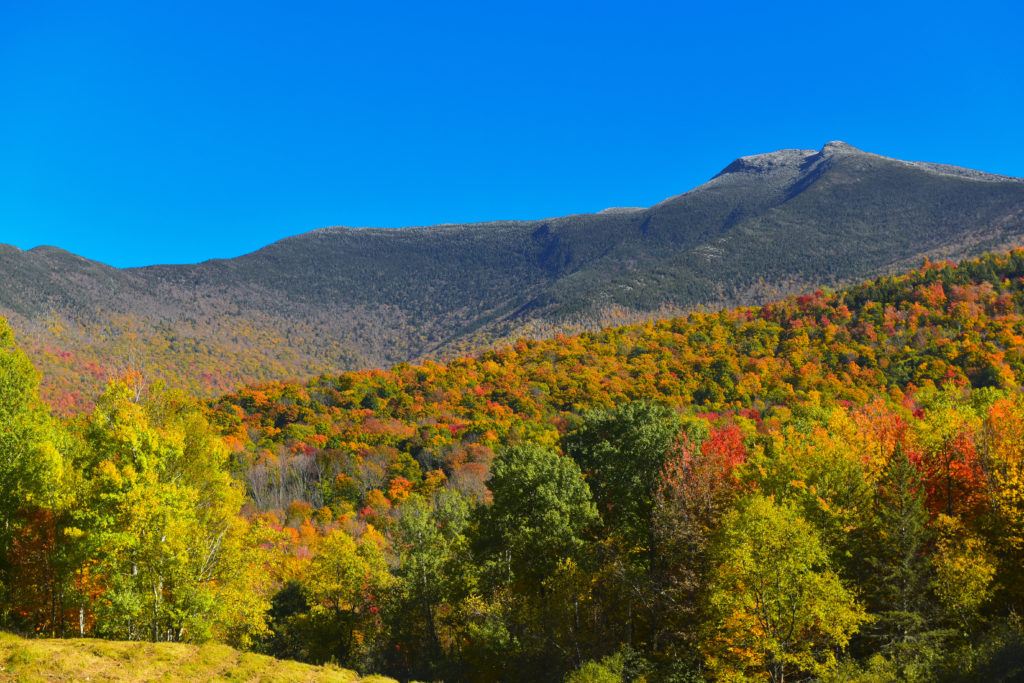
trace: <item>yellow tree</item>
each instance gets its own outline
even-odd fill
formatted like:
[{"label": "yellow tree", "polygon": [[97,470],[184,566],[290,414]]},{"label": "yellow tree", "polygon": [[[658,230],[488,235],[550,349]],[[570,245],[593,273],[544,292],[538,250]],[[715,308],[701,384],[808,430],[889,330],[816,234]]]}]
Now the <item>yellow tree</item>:
[{"label": "yellow tree", "polygon": [[980,609],[992,597],[991,585],[996,573],[996,565],[984,542],[968,530],[959,519],[940,514],[935,523],[937,538],[935,551],[931,559],[934,572],[932,588],[947,620],[958,629],[968,632],[978,618]]},{"label": "yellow tree", "polygon": [[59,436],[48,410],[38,396],[38,376],[27,356],[16,346],[12,331],[4,319],[0,318],[0,618],[12,611],[24,615],[40,613],[29,618],[31,628],[53,627],[61,618],[59,577],[54,562],[54,510],[62,493],[63,459],[58,448]]},{"label": "yellow tree", "polygon": [[177,395],[159,393],[145,404],[138,401],[138,392],[126,381],[113,382],[99,401],[85,432],[86,452],[81,457],[88,488],[81,514],[81,525],[102,594],[95,604],[97,634],[121,638],[163,640],[202,640],[210,636],[220,591],[238,577],[236,555],[242,550],[232,537],[241,531],[237,517],[243,493],[227,472],[227,450],[194,404]]},{"label": "yellow tree", "polygon": [[385,639],[379,634],[383,625],[382,602],[394,585],[382,549],[383,539],[371,526],[358,541],[339,528],[331,532],[323,539],[302,581],[303,593],[309,607],[308,615],[302,615],[313,641],[307,645],[312,659],[323,661],[331,659],[356,667],[370,667],[375,653],[373,648]]},{"label": "yellow tree", "polygon": [[836,652],[842,649],[868,616],[828,564],[828,555],[816,530],[790,505],[778,505],[771,499],[755,494],[727,515],[716,541],[709,599],[712,621],[703,647],[710,670],[721,680],[741,680],[749,676],[767,677],[775,683],[782,683],[798,674],[819,676],[836,667]]},{"label": "yellow tree", "polygon": [[16,345],[13,334],[6,321],[0,318],[0,515],[1,533],[8,530],[20,508],[52,505],[62,467],[62,459],[55,445],[54,427],[47,408],[38,395],[38,376],[29,359]]}]

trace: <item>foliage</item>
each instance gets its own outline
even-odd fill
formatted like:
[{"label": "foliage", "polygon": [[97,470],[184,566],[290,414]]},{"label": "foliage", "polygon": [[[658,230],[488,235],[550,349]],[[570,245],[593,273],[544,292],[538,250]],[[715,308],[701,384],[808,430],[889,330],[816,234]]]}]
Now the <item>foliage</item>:
[{"label": "foliage", "polygon": [[867,617],[863,608],[828,565],[827,554],[815,529],[792,507],[755,494],[726,516],[715,549],[709,600],[712,613],[712,633],[706,645],[709,667],[724,680],[761,672],[777,683],[798,675],[820,675],[836,667],[834,652],[843,648]]},{"label": "foliage", "polygon": [[994,561],[983,540],[971,533],[958,518],[941,515],[935,522],[938,538],[932,560],[934,567],[933,590],[947,618],[959,628],[969,631],[972,620],[977,618],[980,609],[991,596],[990,587],[996,572]]},{"label": "foliage", "polygon": [[0,359],[0,393],[9,439],[0,445],[4,534],[0,619],[5,627],[39,635],[226,642],[248,649],[420,680],[666,680],[819,678],[823,680],[990,680],[1020,672],[1024,511],[1021,492],[1024,425],[1024,250],[957,265],[940,264],[844,290],[547,341],[523,341],[472,358],[247,387],[205,404],[130,374],[112,383],[87,416],[55,421],[35,394],[35,373],[7,335]]},{"label": "foliage", "polygon": [[865,596],[876,618],[870,629],[872,638],[871,649],[877,649],[889,656],[894,667],[904,670],[920,649],[920,643],[929,637],[928,600],[929,571],[927,553],[933,532],[930,528],[920,473],[901,447],[897,446],[881,474],[875,493],[875,515],[864,532],[861,554],[864,561]]},{"label": "foliage", "polygon": [[621,652],[598,661],[589,661],[566,677],[565,683],[621,683],[623,679],[623,660]]},{"label": "foliage", "polygon": [[85,450],[75,462],[86,480],[74,514],[94,572],[103,577],[104,591],[95,604],[97,633],[125,639],[178,640],[204,640],[210,636],[220,586],[230,585],[241,557],[226,555],[229,550],[242,551],[230,538],[242,525],[237,515],[242,503],[242,492],[226,470],[227,452],[197,407],[174,394],[159,395],[146,405],[139,404],[129,382],[111,383],[84,429]]},{"label": "foliage", "polygon": [[28,358],[16,345],[10,327],[0,318],[0,600],[0,615],[11,619],[9,606],[18,605],[16,612],[36,612],[35,616],[46,621],[55,620],[54,609],[37,609],[36,598],[53,595],[59,569],[38,549],[54,544],[51,509],[61,504],[64,464],[60,448],[63,440],[45,405],[38,397],[38,377]]},{"label": "foliage", "polygon": [[571,459],[537,446],[519,446],[507,450],[496,460],[489,483],[493,498],[492,505],[482,509],[481,539],[487,541],[482,551],[497,582],[509,584],[521,582],[534,584],[553,573],[563,559],[577,557],[584,547],[584,535],[598,520],[589,489],[578,467]]}]

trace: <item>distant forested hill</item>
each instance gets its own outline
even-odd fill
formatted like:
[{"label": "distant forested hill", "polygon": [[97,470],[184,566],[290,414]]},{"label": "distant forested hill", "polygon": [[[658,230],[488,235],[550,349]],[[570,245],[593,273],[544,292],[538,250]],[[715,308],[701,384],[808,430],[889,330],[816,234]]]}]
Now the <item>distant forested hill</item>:
[{"label": "distant forested hill", "polygon": [[598,213],[545,220],[393,229],[328,228],[287,239],[242,257],[193,265],[114,269],[48,246],[24,252],[11,247],[0,248],[0,314],[8,316],[45,379],[44,393],[62,409],[84,406],[111,373],[130,367],[208,395],[251,381],[377,366],[426,357],[446,357],[514,336],[547,336],[559,330],[579,330],[701,307],[761,303],[776,296],[854,281],[919,263],[925,257],[959,257],[1024,243],[1024,181],[947,166],[893,160],[833,142],[818,150],[787,150],[737,159],[706,184],[647,209],[611,209]]}]

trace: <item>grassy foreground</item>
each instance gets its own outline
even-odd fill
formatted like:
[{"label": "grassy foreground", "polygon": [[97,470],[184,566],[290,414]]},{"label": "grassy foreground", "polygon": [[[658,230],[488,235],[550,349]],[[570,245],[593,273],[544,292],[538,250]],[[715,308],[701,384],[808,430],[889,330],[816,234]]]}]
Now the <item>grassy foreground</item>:
[{"label": "grassy foreground", "polygon": [[360,677],[356,672],[329,666],[313,666],[240,651],[221,644],[190,645],[171,643],[119,642],[90,639],[26,639],[0,632],[0,681],[38,682],[119,681],[311,681],[349,683],[394,683],[393,679],[377,676]]}]

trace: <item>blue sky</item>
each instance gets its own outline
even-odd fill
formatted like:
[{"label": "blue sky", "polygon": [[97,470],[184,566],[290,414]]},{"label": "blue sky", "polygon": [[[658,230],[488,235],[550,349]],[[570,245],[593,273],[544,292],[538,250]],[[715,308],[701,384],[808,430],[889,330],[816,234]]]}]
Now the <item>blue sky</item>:
[{"label": "blue sky", "polygon": [[864,149],[902,158],[939,161],[1024,177],[1024,10],[1019,2],[869,2],[853,3],[511,2],[66,2],[0,0],[0,241],[24,248],[50,243],[111,264],[125,266],[235,256],[277,239],[327,225],[392,226],[549,216],[652,203],[700,184],[737,156],[787,147],[815,148],[839,138]]}]

